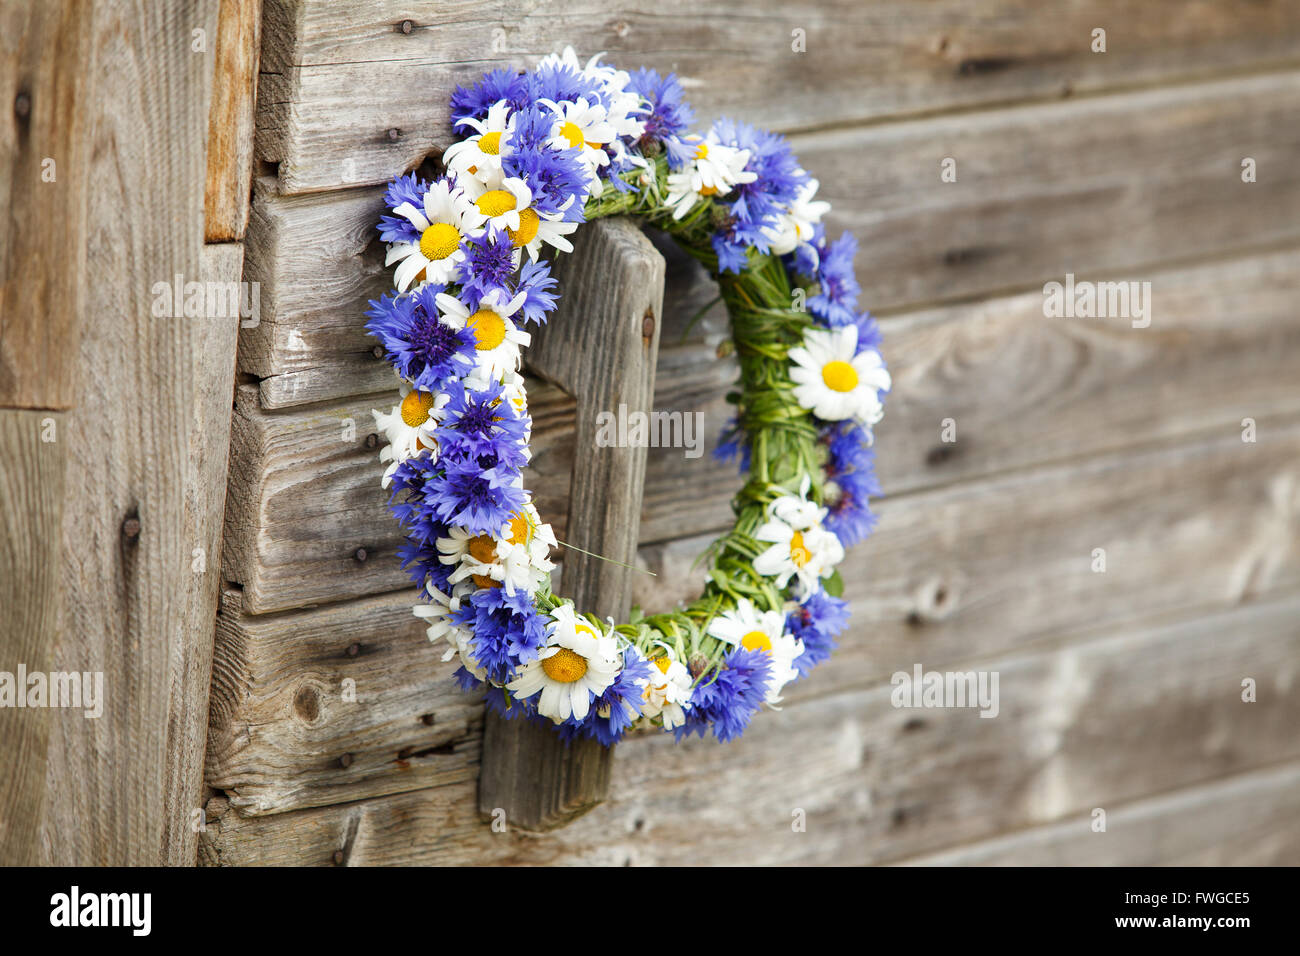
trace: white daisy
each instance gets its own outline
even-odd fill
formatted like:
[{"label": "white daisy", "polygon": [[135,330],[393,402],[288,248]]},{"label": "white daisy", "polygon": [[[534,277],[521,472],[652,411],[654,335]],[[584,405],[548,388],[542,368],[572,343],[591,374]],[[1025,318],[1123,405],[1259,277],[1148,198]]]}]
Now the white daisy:
[{"label": "white daisy", "polygon": [[451,396],[445,393],[435,394],[414,389],[403,381],[401,388],[402,400],[389,414],[371,409],[377,429],[384,434],[388,444],[380,451],[380,461],[391,462],[383,475],[382,486],[388,488],[396,468],[406,460],[419,454],[427,453],[437,457],[437,444],[432,434],[444,417],[444,410]]},{"label": "white daisy", "polygon": [[479,301],[477,309],[471,313],[468,307],[456,297],[445,293],[438,294],[436,301],[441,311],[441,318],[455,329],[469,328],[474,332],[476,353],[475,358],[477,369],[485,376],[495,379],[518,369],[521,354],[520,349],[531,342],[530,334],[519,329],[510,318],[519,310],[526,298],[526,292],[520,292],[508,301],[500,290],[492,290]]},{"label": "white daisy", "polygon": [[425,585],[429,603],[416,605],[413,610],[414,615],[429,623],[425,633],[432,644],[444,639],[449,646],[443,657],[444,661],[450,660],[460,650],[461,644],[472,636],[471,632],[456,623],[452,617],[460,608],[461,600],[458,592],[465,589],[454,588],[451,595],[445,594],[430,583]]},{"label": "white daisy", "polygon": [[880,420],[884,412],[878,393],[891,387],[891,379],[879,353],[872,348],[855,355],[858,336],[856,325],[832,329],[809,328],[805,332],[802,346],[789,349],[789,356],[793,363],[790,370],[791,379],[796,383],[794,394],[799,403],[822,419],[835,421],[852,418],[869,427]]},{"label": "white daisy", "polygon": [[476,209],[485,219],[488,227],[513,233],[521,230],[521,217],[526,210],[531,212],[532,192],[524,180],[514,177],[499,177],[485,182],[476,178],[466,179],[464,188],[473,201]]},{"label": "white daisy", "polygon": [[447,537],[439,538],[436,543],[442,563],[456,566],[449,578],[450,583],[457,584],[468,579],[481,588],[504,586],[508,594],[521,589],[531,595],[546,581],[554,566],[549,559],[549,552],[558,545],[550,525],[543,522],[532,503],[526,501],[522,509],[514,513],[497,534],[473,534],[463,527],[450,527]]},{"label": "white daisy", "polygon": [[486,118],[480,121],[471,117],[465,118],[462,122],[476,130],[477,134],[455,143],[448,147],[443,156],[443,163],[448,169],[465,178],[473,177],[485,183],[503,179],[502,160],[511,153],[510,140],[515,128],[515,117],[510,114],[509,104],[503,100],[490,107]]},{"label": "white daisy", "polygon": [[695,156],[681,171],[670,173],[668,180],[669,193],[665,203],[674,210],[673,218],[679,220],[685,217],[698,201],[706,197],[727,195],[735,185],[752,182],[757,178],[757,173],[744,170],[750,158],[750,151],[724,145],[717,141],[714,133],[710,132],[708,139],[686,143],[695,147]]},{"label": "white daisy", "polygon": [[618,676],[620,657],[614,638],[605,634],[588,619],[577,615],[571,603],[563,603],[551,612],[552,623],[546,646],[541,650],[537,659],[523,666],[518,677],[507,685],[508,689],[522,700],[540,692],[537,711],[558,724],[572,717],[583,721],[589,712],[592,697],[602,694]]},{"label": "white daisy", "polygon": [[785,630],[786,616],[780,611],[758,611],[748,599],[740,598],[735,609],[725,611],[710,622],[708,633],[723,642],[750,650],[762,650],[770,656],[771,662],[766,698],[768,705],[774,705],[780,702],[780,691],[785,684],[797,677],[797,672],[793,665],[794,660],[804,652],[803,642]]},{"label": "white daisy", "polygon": [[599,103],[589,103],[585,97],[580,97],[575,101],[556,102],[541,98],[538,103],[551,111],[554,117],[549,144],[561,149],[577,148],[580,152],[579,158],[587,169],[591,195],[600,196],[603,187],[598,172],[611,161],[604,147],[618,138],[618,131],[607,120],[607,110]]},{"label": "white daisy", "polygon": [[626,137],[633,140],[641,138],[645,131],[645,125],[641,117],[643,113],[639,95],[629,89],[630,77],[627,72],[599,62],[604,53],[593,55],[585,65],[581,63],[572,47],[568,45],[561,54],[551,54],[541,60],[537,66],[567,67],[580,73],[586,78],[600,85],[609,103],[606,120],[615,130],[618,137]]},{"label": "white daisy", "polygon": [[478,210],[464,190],[459,187],[453,187],[450,180],[444,179],[434,184],[425,195],[422,211],[407,201],[396,207],[394,213],[408,219],[422,234],[417,242],[401,242],[390,245],[386,259],[386,266],[400,261],[394,277],[398,290],[404,292],[413,282],[426,280],[442,284],[451,283],[466,255],[463,246],[466,237],[480,235],[488,218]]},{"label": "white daisy", "polygon": [[768,506],[768,521],[758,528],[754,536],[757,540],[769,543],[770,547],[755,558],[753,567],[760,574],[776,578],[777,586],[783,588],[795,576],[801,594],[816,589],[819,578],[830,576],[834,568],[844,557],[844,550],[837,536],[822,526],[827,510],[808,501],[809,478],[805,475],[800,496],[787,495],[779,497]]},{"label": "white daisy", "polygon": [[661,717],[664,730],[671,730],[685,723],[685,710],[689,703],[693,685],[693,680],[687,667],[676,659],[675,653],[665,645],[659,645],[662,653],[650,660],[651,674],[643,689],[642,717],[647,723]]},{"label": "white daisy", "polygon": [[772,254],[783,255],[792,252],[801,243],[810,241],[814,234],[814,227],[831,208],[829,203],[813,199],[819,187],[818,180],[810,178],[801,189],[800,194],[785,213],[778,215],[777,226],[773,228],[764,228],[764,234],[769,240]]},{"label": "white daisy", "polygon": [[[573,252],[573,246],[566,237],[574,232],[578,227],[578,223],[563,220],[563,212],[545,213],[532,208],[527,208],[520,211],[520,226],[517,230],[509,231],[510,238],[516,249],[526,250],[531,260],[536,262],[544,243],[562,252]],[[571,203],[573,198],[571,195],[564,205],[566,209]]]}]

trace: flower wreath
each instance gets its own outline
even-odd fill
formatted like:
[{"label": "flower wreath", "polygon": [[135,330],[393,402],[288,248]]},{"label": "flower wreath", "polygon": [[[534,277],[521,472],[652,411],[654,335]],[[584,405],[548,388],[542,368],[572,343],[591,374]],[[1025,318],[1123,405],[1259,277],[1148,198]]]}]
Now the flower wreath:
[{"label": "flower wreath", "polygon": [[[368,331],[381,342],[401,381],[401,404],[374,417],[387,440],[383,484],[408,539],[398,553],[427,598],[414,612],[460,661],[457,677],[464,688],[486,687],[488,704],[504,715],[552,722],[567,739],[588,735],[609,746],[636,724],[687,734],[711,728],[719,741],[739,737],[758,708],[778,704],[782,688],[828,657],[849,616],[835,564],[875,526],[867,498],[878,492],[871,459],[872,427],[882,416],[881,395],[890,388],[874,319],[857,309],[853,235],[828,243],[819,220],[829,209],[782,137],[720,118],[703,137],[685,132],[694,117],[676,77],[644,69],[632,74],[564,50],[525,74],[499,69],[451,96],[455,127],[470,134],[444,152],[445,176],[431,184],[410,173],[389,183],[379,228],[397,290],[370,304]],[[664,230],[716,276],[729,311],[741,376],[720,455],[738,458],[748,481],[733,501],[736,523],[706,554],[710,569],[702,597],[682,609],[614,624],[583,613],[551,592],[549,551],[558,543],[522,485],[531,426],[520,362],[532,326],[556,306],[556,283],[543,252],[571,252],[569,237],[583,221],[624,213]]]}]

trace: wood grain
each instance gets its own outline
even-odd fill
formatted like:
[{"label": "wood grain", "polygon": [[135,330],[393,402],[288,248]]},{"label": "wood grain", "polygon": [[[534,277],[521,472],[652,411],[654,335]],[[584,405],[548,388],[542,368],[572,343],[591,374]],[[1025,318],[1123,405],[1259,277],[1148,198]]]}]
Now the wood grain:
[{"label": "wood grain", "polygon": [[[854,617],[830,663],[785,691],[788,701],[803,702],[869,686],[921,660],[930,668],[1066,646],[1097,630],[1116,634],[1155,614],[1210,614],[1253,600],[1280,598],[1300,588],[1300,423],[1267,427],[1258,445],[1242,445],[1236,431],[1213,441],[1121,453],[913,494],[881,502],[882,526],[866,546],[851,550],[842,570]],[[441,666],[409,626],[388,625],[370,603],[350,604],[237,621],[236,640],[223,631],[218,646],[232,639],[258,687],[271,683],[260,674],[278,674],[274,692],[245,699],[233,693],[223,725],[262,727],[241,746],[237,769],[222,780],[239,806],[279,810],[332,802],[339,776],[320,778],[327,761],[350,751],[358,764],[375,770],[364,781],[367,796],[414,788],[411,772],[392,764],[393,753],[415,743],[395,732],[388,738],[374,736],[370,718],[413,730]],[[367,685],[383,684],[407,709],[403,720],[381,707],[373,713],[345,708],[314,730],[311,745],[295,757],[281,741],[298,739],[300,722],[293,709],[296,681],[321,683],[312,642],[297,650],[298,635],[331,629],[369,648],[389,633],[396,647],[339,664]],[[698,538],[642,549],[640,560],[660,575],[632,593],[649,610],[696,596],[701,582],[689,565],[705,542]],[[1093,548],[1106,548],[1107,571],[1092,571]],[[408,605],[409,590],[373,600]],[[461,727],[458,710],[445,723]]]},{"label": "wood grain", "polygon": [[248,220],[254,160],[255,99],[259,73],[261,4],[244,0],[221,0],[215,46],[215,73],[209,122],[207,168],[205,191],[205,238],[207,242],[239,241],[244,238]]},{"label": "wood grain", "polygon": [[[804,165],[821,179],[824,196],[835,203],[829,232],[851,227],[861,241],[857,264],[863,306],[884,314],[937,302],[1041,289],[1044,282],[1066,278],[1151,280],[1161,264],[1228,256],[1300,240],[1300,182],[1285,174],[1300,148],[1300,72],[1038,106],[932,118],[797,138],[793,144]],[[259,181],[249,236],[250,271],[263,285],[263,323],[241,337],[241,370],[262,379],[263,401],[271,407],[359,394],[380,388],[387,373],[364,330],[365,303],[391,289],[375,227],[381,208],[381,191],[361,188],[321,196],[276,198],[268,181]],[[1245,155],[1258,161],[1259,181],[1242,183],[1240,163]],[[939,182],[942,158],[957,159],[958,182]],[[680,326],[680,307],[664,320]]]},{"label": "wood grain", "polygon": [[76,362],[69,345],[75,343],[85,289],[86,163],[91,145],[84,119],[91,93],[86,84],[91,53],[90,0],[66,0],[36,4],[7,0],[0,4],[0,152],[0,206],[5,218],[0,234],[0,407],[67,409],[76,403],[78,390]]},{"label": "wood grain", "polygon": [[[742,740],[725,745],[694,739],[678,746],[664,733],[633,737],[619,746],[609,802],[553,834],[495,833],[475,814],[472,785],[458,784],[313,810],[259,817],[244,817],[217,800],[211,803],[202,861],[229,865],[560,864],[636,865],[870,863],[901,859],[1032,825],[1075,820],[1085,828],[1091,811],[1300,757],[1300,742],[1294,734],[1300,703],[1288,690],[1296,680],[1300,636],[1293,625],[1300,606],[1294,598],[1102,637],[1058,650],[985,659],[971,666],[1000,673],[1000,716],[982,720],[972,709],[894,709],[889,684],[801,701],[756,720]],[[1157,862],[1176,857],[1184,834],[1173,831],[1144,854]],[[1259,702],[1242,703],[1239,684],[1244,676],[1258,677]],[[1120,863],[1126,854],[1112,838],[1096,851]],[[795,811],[803,811],[805,832],[794,831]]]},{"label": "wood grain", "polygon": [[[1237,2],[1189,5],[1172,0],[1151,0],[1139,5],[1112,0],[1043,4],[1034,0],[990,0],[977,5],[949,0],[920,5],[904,0],[723,0],[702,6],[689,0],[667,0],[649,8],[629,0],[550,3],[539,0],[384,0],[362,4],[276,0],[268,4],[258,136],[261,158],[279,164],[280,187],[286,194],[382,181],[409,169],[450,142],[448,102],[452,89],[496,67],[530,67],[541,57],[571,44],[584,56],[603,50],[623,70],[646,66],[680,73],[702,125],[723,114],[782,131],[834,126],[947,110],[1169,83],[1300,60],[1300,7],[1292,0],[1266,4]],[[1106,53],[1092,53],[1092,30],[1100,25],[1109,32]]]},{"label": "wood grain", "polygon": [[44,839],[47,862],[69,865],[193,863],[198,839],[192,827],[201,780],[208,658],[211,653],[222,477],[225,473],[236,318],[182,318],[155,314],[155,282],[237,279],[237,251],[203,252],[203,207],[212,59],[190,49],[194,29],[216,35],[216,5],[200,2],[159,5],[96,5],[93,19],[94,69],[85,81],[95,94],[93,111],[79,119],[93,131],[92,162],[83,172],[90,195],[87,274],[94,276],[93,320],[84,323],[79,343],[81,402],[68,416],[68,490],[62,531],[64,616],[52,668],[104,673],[105,713],[95,721],[61,711],[51,726]]},{"label": "wood grain", "polygon": [[1091,813],[1074,820],[1031,829],[905,861],[907,865],[934,866],[1295,866],[1300,859],[1300,765],[1292,763],[1106,809],[1106,832],[1093,832]]},{"label": "wood grain", "polygon": [[[1214,430],[1239,430],[1242,418],[1276,422],[1300,411],[1300,398],[1292,384],[1300,334],[1292,303],[1300,292],[1300,249],[1152,274],[1153,323],[1141,330],[1122,320],[1044,319],[1040,292],[1000,298],[974,305],[941,307],[886,321],[884,349],[896,383],[877,440],[879,474],[888,496],[1042,462],[1081,457]],[[249,610],[257,613],[405,587],[407,578],[391,556],[400,539],[377,484],[382,471],[373,450],[363,449],[370,409],[384,406],[379,397],[273,413],[260,411],[254,386],[245,386],[236,418],[231,498],[227,513],[227,578],[244,584]],[[702,415],[703,457],[689,461],[681,448],[649,449],[640,536],[646,544],[723,529],[731,522],[730,500],[742,481],[734,463],[716,462],[711,453],[731,409],[724,399],[737,375],[734,360],[719,361],[707,343],[661,348],[656,383],[656,409]],[[530,389],[535,426],[532,488],[546,517],[564,537],[573,452],[572,404]],[[342,421],[357,422],[352,445],[340,444]],[[943,421],[955,421],[956,442],[941,441]],[[357,546],[371,555],[363,564],[352,559]]]},{"label": "wood grain", "polygon": [[[616,219],[593,222],[575,238],[573,254],[558,260],[555,274],[566,293],[545,327],[537,331],[527,354],[529,368],[576,397],[576,429],[569,503],[562,593],[581,611],[622,621],[630,609],[630,579],[636,555],[647,449],[643,447],[603,447],[596,441],[601,415],[649,412],[653,407],[665,260],[630,220]],[[478,805],[485,818],[503,812],[510,825],[533,831],[552,830],[588,812],[606,797],[613,751],[590,738],[566,743],[550,728],[521,720],[509,721],[488,710],[485,721]]]},{"label": "wood grain", "polygon": [[60,529],[64,504],[64,470],[67,457],[66,414],[25,410],[0,409],[0,528],[0,609],[0,671],[5,672],[11,696],[0,712],[0,750],[4,755],[4,773],[0,777],[0,863],[7,865],[36,865],[40,859],[40,827],[46,799],[46,758],[52,710],[43,706],[18,708],[19,699],[28,702],[26,679],[19,683],[20,668],[28,674],[48,674],[58,633],[61,602]]}]

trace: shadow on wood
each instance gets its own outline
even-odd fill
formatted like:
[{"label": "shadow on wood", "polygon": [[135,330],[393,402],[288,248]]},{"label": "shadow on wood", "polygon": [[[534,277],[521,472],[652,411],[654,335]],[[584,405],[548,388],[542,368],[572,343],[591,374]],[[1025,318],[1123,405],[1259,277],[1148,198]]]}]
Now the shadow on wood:
[{"label": "shadow on wood", "polygon": [[[574,547],[613,559],[608,561],[564,548],[562,590],[581,610],[621,619],[630,608],[629,567],[635,560],[646,456],[646,448],[597,447],[595,439],[600,412],[652,410],[665,267],[663,258],[634,224],[626,220],[599,220],[576,234],[574,252],[554,263],[562,300],[547,325],[536,333],[527,354],[530,369],[575,396],[577,427],[567,538]],[[487,711],[478,808],[486,817],[503,810],[509,827],[542,831],[560,826],[601,802],[608,788],[612,750],[588,739],[567,746],[550,728],[502,718]]]}]

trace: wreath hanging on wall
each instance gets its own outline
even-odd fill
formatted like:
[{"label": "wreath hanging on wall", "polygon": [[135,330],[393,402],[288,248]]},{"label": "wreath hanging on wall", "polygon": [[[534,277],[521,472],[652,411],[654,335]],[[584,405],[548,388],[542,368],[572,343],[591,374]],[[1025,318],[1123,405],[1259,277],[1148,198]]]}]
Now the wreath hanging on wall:
[{"label": "wreath hanging on wall", "polygon": [[[410,173],[389,183],[379,228],[397,289],[370,305],[368,331],[380,341],[401,381],[401,403],[375,420],[385,436],[383,484],[408,539],[399,554],[427,600],[415,608],[433,642],[444,641],[464,689],[485,687],[488,704],[506,717],[545,721],[569,739],[588,735],[609,746],[633,726],[655,726],[681,737],[710,729],[720,741],[738,737],[758,709],[779,704],[782,690],[828,657],[849,617],[836,565],[875,525],[867,500],[879,491],[873,472],[872,433],[890,384],[873,318],[858,310],[852,234],[829,243],[820,222],[830,205],[815,198],[819,183],[801,168],[783,137],[721,118],[702,136],[686,132],[694,119],[677,79],[644,69],[631,74],[565,50],[524,74],[499,69],[451,96],[454,126],[467,136],[445,150],[446,175],[431,184]],[[531,425],[520,364],[531,326],[545,322],[559,295],[546,256],[573,250],[568,238],[584,220],[627,214],[667,232],[717,278],[729,314],[741,376],[720,455],[738,458],[747,482],[734,499],[735,526],[710,546],[704,594],[686,608],[615,624],[584,613],[551,591],[549,555],[558,542],[523,486]]]}]

